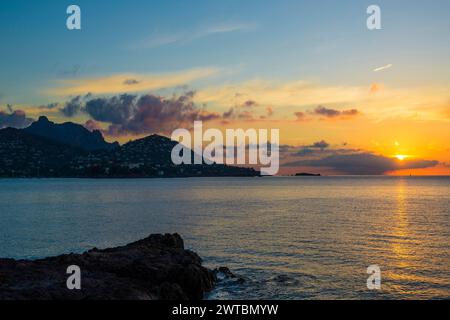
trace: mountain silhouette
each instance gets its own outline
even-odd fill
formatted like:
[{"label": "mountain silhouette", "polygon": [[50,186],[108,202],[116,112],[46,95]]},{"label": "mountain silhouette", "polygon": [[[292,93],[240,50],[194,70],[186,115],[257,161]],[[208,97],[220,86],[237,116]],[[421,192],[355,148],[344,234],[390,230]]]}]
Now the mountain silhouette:
[{"label": "mountain silhouette", "polygon": [[[89,175],[103,176],[144,177],[191,177],[206,176],[210,177],[215,176],[259,176],[260,173],[252,168],[246,168],[221,164],[213,164],[209,165],[205,164],[190,164],[174,165],[171,158],[172,149],[179,143],[166,137],[155,134],[129,142],[118,148],[96,152],[94,157],[84,157],[75,161],[83,168],[91,168]],[[188,149],[191,159],[193,159],[194,153],[192,150]],[[81,171],[79,175],[83,175]]]},{"label": "mountain silhouette", "polygon": [[120,145],[117,143],[109,143],[105,141],[100,131],[96,130],[92,132],[81,125],[69,122],[59,124],[49,121],[47,117],[41,116],[38,121],[34,122],[28,127],[24,129],[25,132],[51,140],[84,150],[89,151],[107,150],[115,148]]},{"label": "mountain silhouette", "polygon": [[0,129],[0,177],[49,177],[58,176],[60,172],[65,170],[64,168],[73,159],[81,156],[87,152],[80,149],[53,141],[48,139],[30,134],[20,129],[10,128]]},{"label": "mountain silhouette", "polygon": [[[179,143],[166,137],[155,134],[129,142],[121,146],[117,143],[106,143],[100,131],[90,132],[81,125],[70,123],[56,124],[50,121],[45,117],[41,117],[27,129],[16,129],[10,128],[0,129],[0,177],[66,177],[89,178],[140,178],[163,177],[200,177],[243,176],[250,177],[259,176],[260,172],[251,168],[232,166],[221,164],[187,164],[175,165],[171,159],[172,149]],[[192,160],[194,152],[189,150],[190,155]]]}]

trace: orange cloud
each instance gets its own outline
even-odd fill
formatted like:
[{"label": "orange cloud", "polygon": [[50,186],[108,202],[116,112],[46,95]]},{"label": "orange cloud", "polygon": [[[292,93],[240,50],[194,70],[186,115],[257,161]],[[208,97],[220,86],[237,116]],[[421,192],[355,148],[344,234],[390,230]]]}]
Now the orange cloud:
[{"label": "orange cloud", "polygon": [[382,90],[383,86],[381,84],[373,83],[370,88],[370,93],[373,94],[374,94]]},{"label": "orange cloud", "polygon": [[173,87],[187,84],[193,81],[213,76],[220,71],[215,68],[205,68],[201,69],[194,69],[175,73],[157,74],[117,74],[112,76],[65,80],[58,80],[58,86],[44,91],[45,94],[59,96],[80,95],[84,95],[88,93],[97,94],[108,94],[134,92],[141,92],[154,90]]}]

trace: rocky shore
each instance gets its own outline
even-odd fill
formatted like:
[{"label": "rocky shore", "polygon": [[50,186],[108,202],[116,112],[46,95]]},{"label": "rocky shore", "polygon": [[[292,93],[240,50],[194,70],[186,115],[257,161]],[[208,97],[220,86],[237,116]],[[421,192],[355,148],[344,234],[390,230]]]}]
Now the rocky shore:
[{"label": "rocky shore", "polygon": [[[0,300],[149,300],[173,300],[177,299],[186,300],[198,300],[203,298],[204,294],[212,289],[216,281],[216,274],[202,266],[201,258],[194,252],[184,249],[183,239],[177,234],[167,234],[163,235],[152,235],[142,240],[120,247],[102,250],[93,249],[82,254],[69,254],[38,260],[24,260],[0,259]],[[70,274],[65,273],[70,265],[77,265],[81,271],[81,289],[68,290],[66,283]]]}]

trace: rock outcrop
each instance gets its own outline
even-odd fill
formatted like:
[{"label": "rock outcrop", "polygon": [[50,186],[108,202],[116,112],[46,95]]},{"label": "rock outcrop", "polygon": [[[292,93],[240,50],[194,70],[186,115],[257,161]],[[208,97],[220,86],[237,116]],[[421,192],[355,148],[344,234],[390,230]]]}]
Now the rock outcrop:
[{"label": "rock outcrop", "polygon": [[[93,249],[82,254],[70,254],[37,260],[24,260],[0,259],[0,300],[10,299],[19,300],[80,300],[84,299],[93,300],[152,300],[156,299],[169,300],[198,300],[203,298],[204,293],[212,289],[216,281],[215,274],[201,265],[201,259],[196,253],[184,249],[183,239],[177,234],[168,234],[164,235],[152,235],[142,240],[120,247],[102,250]],[[70,265],[77,265],[81,271],[81,290],[68,290],[66,283],[70,274],[65,273]]]}]

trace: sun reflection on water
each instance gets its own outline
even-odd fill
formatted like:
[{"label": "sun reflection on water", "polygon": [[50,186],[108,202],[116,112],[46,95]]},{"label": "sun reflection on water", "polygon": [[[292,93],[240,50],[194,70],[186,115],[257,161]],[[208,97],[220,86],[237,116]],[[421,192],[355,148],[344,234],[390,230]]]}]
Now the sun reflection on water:
[{"label": "sun reflection on water", "polygon": [[396,189],[396,198],[397,206],[394,215],[394,219],[392,227],[393,235],[395,240],[392,243],[392,250],[398,260],[398,267],[408,267],[409,265],[408,259],[409,260],[411,256],[410,249],[408,245],[409,235],[410,235],[407,208],[406,183],[404,179],[400,179],[398,183]]}]

